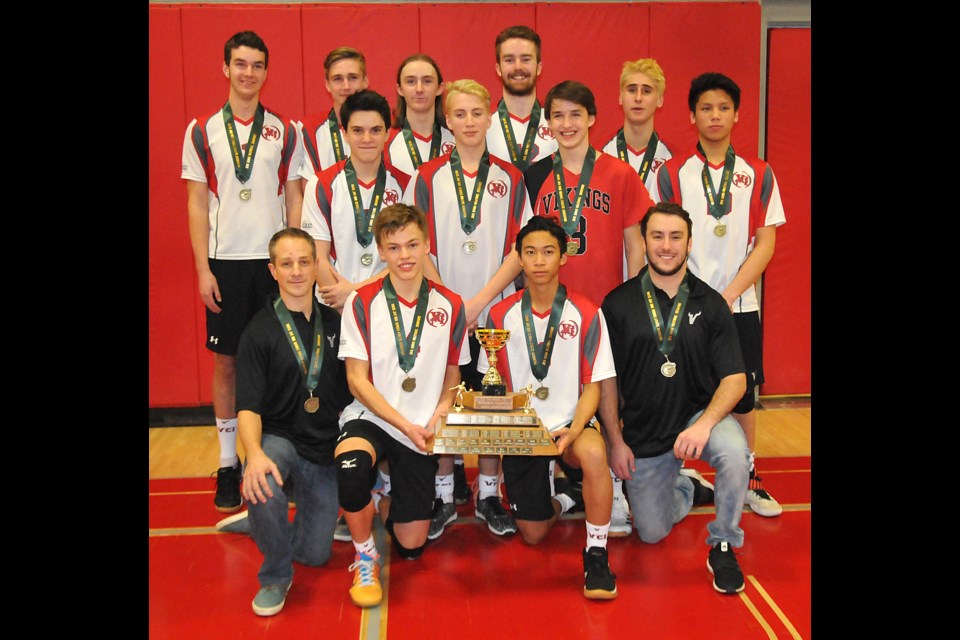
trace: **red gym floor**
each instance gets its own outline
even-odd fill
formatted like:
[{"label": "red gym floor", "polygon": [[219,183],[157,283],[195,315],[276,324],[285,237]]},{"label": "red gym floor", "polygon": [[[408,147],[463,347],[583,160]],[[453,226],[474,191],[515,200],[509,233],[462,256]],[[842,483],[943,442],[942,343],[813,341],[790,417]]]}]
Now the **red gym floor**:
[{"label": "red gym floor", "polygon": [[[379,607],[364,611],[354,606],[348,596],[354,550],[350,543],[334,542],[332,559],[322,568],[295,565],[294,583],[282,612],[266,619],[253,614],[250,603],[258,588],[256,575],[262,558],[251,537],[216,532],[212,526],[222,516],[212,508],[214,481],[210,478],[154,479],[149,483],[149,631],[151,640],[334,639],[443,639],[455,637],[459,640],[620,638],[695,639],[811,638],[811,481],[809,457],[757,459],[766,486],[785,508],[781,517],[765,518],[744,510],[745,545],[736,552],[746,579],[746,590],[732,597],[715,593],[707,566],[706,524],[712,517],[712,508],[695,508],[660,544],[646,545],[634,535],[608,540],[610,565],[617,578],[619,597],[608,602],[583,598],[581,550],[586,536],[582,516],[559,520],[543,543],[531,548],[516,535],[499,539],[473,516],[473,502],[459,507],[459,519],[414,562],[392,558],[381,527],[375,533],[386,562],[382,575],[385,598]],[[694,464],[709,481],[714,477],[710,468]],[[468,480],[477,471],[468,467]]]}]

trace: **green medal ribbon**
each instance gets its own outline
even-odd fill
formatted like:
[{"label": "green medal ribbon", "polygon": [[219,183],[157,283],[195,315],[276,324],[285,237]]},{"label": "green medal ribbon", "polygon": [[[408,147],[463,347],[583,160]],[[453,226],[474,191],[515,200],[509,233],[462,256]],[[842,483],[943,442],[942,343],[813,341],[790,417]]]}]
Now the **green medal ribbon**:
[{"label": "green medal ribbon", "polygon": [[231,106],[228,101],[222,109],[223,119],[227,134],[236,176],[241,184],[245,183],[250,177],[256,150],[262,133],[265,110],[262,104],[258,104],[248,139],[245,153],[241,156],[241,148]]},{"label": "green medal ribbon", "polygon": [[529,289],[525,289],[521,299],[521,313],[523,321],[524,333],[530,363],[533,374],[542,385],[542,381],[547,375],[560,319],[567,295],[564,285],[560,284],[554,298],[544,340],[542,344],[538,346],[534,324]]},{"label": "green medal ribbon", "polygon": [[696,149],[704,158],[704,165],[702,171],[702,177],[704,192],[708,202],[709,214],[719,221],[723,216],[730,212],[731,204],[728,198],[732,175],[735,163],[735,153],[731,144],[726,152],[721,178],[721,185],[719,197],[716,192],[710,174],[709,163],[699,141]]},{"label": "green medal ribbon", "polygon": [[386,170],[382,159],[378,169],[377,177],[371,201],[371,205],[367,210],[363,206],[360,189],[355,170],[352,163],[352,159],[348,159],[345,165],[344,172],[347,184],[350,192],[355,218],[356,235],[358,243],[365,248],[370,245],[373,239],[372,227],[382,204],[382,197],[385,189],[386,177]]},{"label": "green medal ribbon", "polygon": [[553,155],[553,170],[556,186],[556,193],[561,216],[562,227],[570,237],[577,230],[582,209],[585,203],[585,194],[591,178],[597,153],[591,145],[588,149],[576,189],[576,194],[572,212],[570,211],[566,196],[566,189],[561,157],[559,151]]},{"label": "green medal ribbon", "polygon": [[[641,181],[645,183],[647,177],[658,145],[659,140],[655,130],[651,135],[641,162],[641,166],[638,172]],[[627,146],[622,128],[617,132],[616,145],[619,157],[622,160],[629,163],[627,155]]]},{"label": "green medal ribbon", "polygon": [[323,323],[317,300],[312,300],[313,308],[314,348],[308,365],[304,353],[304,346],[290,312],[279,295],[273,305],[278,318],[285,331],[289,343],[306,378],[306,388],[312,397],[318,381],[323,359]]},{"label": "green medal ribbon", "polygon": [[[407,121],[402,130],[402,134],[410,157],[413,164],[414,169],[418,169],[423,162],[420,156],[418,147],[409,124]],[[439,125],[435,124],[431,139],[429,155],[429,159],[433,159],[439,156],[442,134]]]},{"label": "green medal ribbon", "polygon": [[522,150],[516,142],[510,121],[510,115],[502,97],[497,108],[500,122],[512,163],[523,172],[528,167],[530,154],[539,126],[541,111],[541,107],[538,101],[534,102],[523,143]]},{"label": "green medal ribbon", "polygon": [[666,317],[661,314],[648,268],[641,280],[642,288],[647,304],[647,312],[653,329],[659,341],[658,350],[669,360],[669,355],[674,345],[674,340],[679,332],[681,324],[679,320],[682,309],[689,297],[689,286],[686,272],[672,306],[668,313],[671,317],[669,327],[664,335],[664,328],[661,324],[661,316],[665,321]]},{"label": "green medal ribbon", "polygon": [[428,302],[429,290],[426,277],[422,278],[416,307],[411,329],[409,333],[405,332],[397,295],[388,273],[383,280],[383,289],[391,316],[398,355],[399,364],[404,373],[408,373],[414,366]]},{"label": "green medal ribbon", "polygon": [[451,152],[450,166],[456,188],[461,227],[468,236],[480,223],[480,209],[490,165],[490,157],[488,151],[484,150],[479,165],[472,196],[468,201],[465,183],[459,154],[456,148]]},{"label": "green medal ribbon", "polygon": [[332,107],[327,120],[329,125],[328,128],[332,146],[334,151],[335,162],[342,160],[345,156],[341,143],[340,133],[339,135],[340,125],[335,111]]}]

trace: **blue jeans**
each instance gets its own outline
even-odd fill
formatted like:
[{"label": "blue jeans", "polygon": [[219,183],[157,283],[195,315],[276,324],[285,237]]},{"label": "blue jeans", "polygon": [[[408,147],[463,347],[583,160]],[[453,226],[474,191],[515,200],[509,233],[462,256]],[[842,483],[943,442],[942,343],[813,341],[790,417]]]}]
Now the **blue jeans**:
[{"label": "blue jeans", "polygon": [[331,554],[334,532],[339,506],[335,466],[321,466],[301,457],[288,439],[263,433],[261,445],[264,452],[277,466],[285,482],[293,478],[296,509],[292,524],[289,519],[288,498],[271,473],[266,477],[274,497],[257,504],[247,503],[250,532],[264,558],[258,576],[260,585],[265,586],[290,583],[293,577],[293,561],[310,566],[321,566],[327,562]]},{"label": "blue jeans", "polygon": [[[692,508],[694,487],[690,478],[679,474],[682,463],[671,450],[659,456],[648,458],[635,458],[636,469],[630,480],[624,480],[633,517],[633,524],[642,542],[655,543],[666,537],[674,525],[685,517]],[[701,458],[716,470],[715,495],[716,518],[707,525],[708,534],[706,543],[711,546],[724,540],[737,549],[743,545],[744,533],[739,524],[749,480],[749,452],[744,434],[739,424],[731,415],[726,415],[712,430]],[[703,412],[694,415],[686,426],[690,426]]]}]

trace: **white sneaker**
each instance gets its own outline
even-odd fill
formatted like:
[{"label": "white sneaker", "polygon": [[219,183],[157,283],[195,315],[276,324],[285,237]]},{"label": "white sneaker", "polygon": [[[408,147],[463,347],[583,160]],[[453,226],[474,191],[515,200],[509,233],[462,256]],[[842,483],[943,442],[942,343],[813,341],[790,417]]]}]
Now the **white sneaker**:
[{"label": "white sneaker", "polygon": [[754,474],[751,474],[749,486],[745,498],[745,505],[749,506],[751,510],[760,515],[766,517],[775,517],[780,515],[783,510],[782,506],[765,490],[763,489],[761,476]]},{"label": "white sneaker", "polygon": [[234,533],[250,535],[250,529],[248,517],[250,511],[244,510],[240,512],[222,519],[215,524],[215,530],[219,532],[228,533]]},{"label": "white sneaker", "polygon": [[622,537],[629,536],[632,531],[632,518],[626,497],[622,495],[614,495],[610,523],[608,537]]}]

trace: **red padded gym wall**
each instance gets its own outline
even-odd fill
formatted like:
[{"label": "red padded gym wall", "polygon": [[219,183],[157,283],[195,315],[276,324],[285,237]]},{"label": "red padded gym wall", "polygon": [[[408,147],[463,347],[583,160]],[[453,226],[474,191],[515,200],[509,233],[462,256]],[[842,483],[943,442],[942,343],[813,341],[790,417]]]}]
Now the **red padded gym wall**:
[{"label": "red padded gym wall", "polygon": [[[212,354],[204,347],[205,327],[203,307],[199,300],[187,227],[186,190],[178,175],[184,127],[195,116],[213,112],[223,104],[229,88],[222,72],[223,42],[236,31],[250,28],[261,34],[271,50],[268,77],[262,93],[263,103],[289,118],[298,119],[309,113],[329,110],[331,102],[324,86],[323,57],[334,47],[348,45],[365,52],[371,87],[396,104],[395,78],[398,64],[408,55],[421,51],[435,57],[447,81],[470,76],[489,88],[494,105],[502,93],[495,71],[494,40],[497,32],[514,23],[532,25],[543,38],[543,72],[537,89],[541,100],[551,86],[564,79],[578,79],[592,88],[598,103],[598,118],[590,137],[598,147],[618,128],[622,117],[617,101],[619,75],[624,60],[653,56],[664,68],[667,80],[666,102],[657,119],[657,130],[677,152],[696,141],[685,100],[690,78],[706,70],[726,72],[742,86],[744,96],[733,145],[744,152],[757,153],[761,14],[759,2],[697,2],[631,3],[251,4],[150,4],[150,352],[150,407],[210,405],[211,401]],[[767,365],[768,382],[780,363]],[[788,227],[794,220],[788,207]],[[781,259],[779,241],[775,263]],[[789,341],[781,347],[792,353]]]},{"label": "red padded gym wall", "polygon": [[811,101],[811,30],[782,28],[770,30],[768,44],[768,80],[766,157],[777,177],[787,222],[778,229],[775,254],[764,275],[763,295],[764,363],[766,382],[759,391],[765,395],[811,393]]}]

